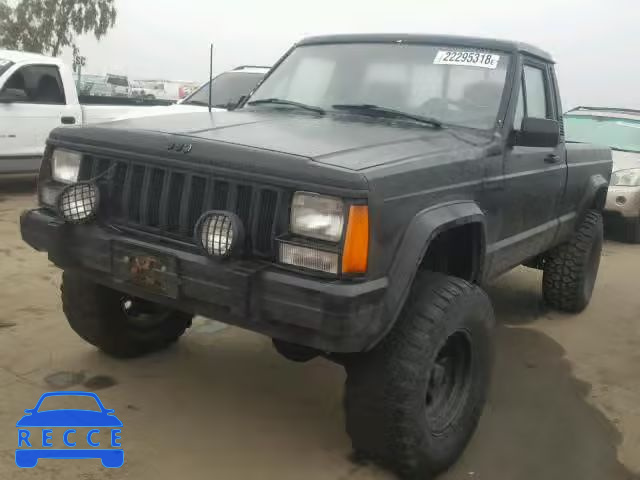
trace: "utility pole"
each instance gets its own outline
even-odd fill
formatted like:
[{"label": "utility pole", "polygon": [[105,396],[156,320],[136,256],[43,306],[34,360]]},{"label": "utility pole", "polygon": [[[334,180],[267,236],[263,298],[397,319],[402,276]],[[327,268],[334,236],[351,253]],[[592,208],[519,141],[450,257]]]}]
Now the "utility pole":
[{"label": "utility pole", "polygon": [[86,65],[86,57],[81,55],[78,47],[75,44],[73,47],[73,71],[78,74],[77,84],[76,85],[78,93],[80,93],[82,72],[82,68]]}]

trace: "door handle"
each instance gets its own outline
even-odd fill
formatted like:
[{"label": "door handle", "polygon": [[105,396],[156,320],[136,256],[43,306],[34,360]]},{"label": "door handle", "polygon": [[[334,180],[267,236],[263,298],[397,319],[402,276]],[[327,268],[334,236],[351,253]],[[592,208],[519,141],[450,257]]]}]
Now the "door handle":
[{"label": "door handle", "polygon": [[61,119],[61,123],[67,125],[72,125],[76,123],[76,118],[72,116],[63,116]]},{"label": "door handle", "polygon": [[560,161],[560,157],[558,155],[554,154],[548,154],[544,159],[545,162],[550,164],[554,164],[559,162]]}]

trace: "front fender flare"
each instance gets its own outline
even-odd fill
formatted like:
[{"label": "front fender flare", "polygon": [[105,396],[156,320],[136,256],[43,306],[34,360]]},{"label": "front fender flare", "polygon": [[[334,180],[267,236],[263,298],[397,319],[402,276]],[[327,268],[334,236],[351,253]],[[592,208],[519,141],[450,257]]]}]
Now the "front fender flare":
[{"label": "front fender flare", "polygon": [[[423,259],[431,242],[442,232],[451,228],[471,223],[478,223],[482,224],[483,242],[481,252],[484,257],[486,232],[485,217],[479,206],[474,201],[457,201],[428,208],[418,213],[413,219],[407,228],[395,255],[393,262],[388,273],[389,287],[383,300],[382,316],[385,329],[369,348],[373,348],[391,329],[395,323],[406,301],[419,266]],[[481,270],[483,262],[479,263]]]}]

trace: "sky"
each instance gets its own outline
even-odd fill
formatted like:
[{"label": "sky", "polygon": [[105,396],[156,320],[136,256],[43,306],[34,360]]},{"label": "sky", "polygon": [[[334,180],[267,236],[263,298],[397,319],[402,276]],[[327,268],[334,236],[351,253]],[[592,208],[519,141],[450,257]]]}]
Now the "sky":
[{"label": "sky", "polygon": [[[436,33],[492,37],[528,42],[549,51],[555,57],[564,109],[579,105],[590,105],[640,108],[640,58],[637,38],[640,21],[640,0],[540,0],[521,2],[514,0],[330,0],[311,1],[269,0],[116,0],[118,19],[115,28],[98,42],[90,35],[77,40],[82,54],[88,57],[87,73],[125,73],[134,79],[154,78],[202,81],[208,77],[208,44],[214,42],[214,72],[220,72],[242,64],[271,65],[297,40],[314,34],[369,32]],[[67,50],[64,55],[69,61],[72,57]]]}]

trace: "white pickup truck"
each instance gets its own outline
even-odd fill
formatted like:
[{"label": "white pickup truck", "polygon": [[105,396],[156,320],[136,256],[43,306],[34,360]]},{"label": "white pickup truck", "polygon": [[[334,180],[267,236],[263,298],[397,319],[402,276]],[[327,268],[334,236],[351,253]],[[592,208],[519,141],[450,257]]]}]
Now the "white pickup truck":
[{"label": "white pickup truck", "polygon": [[[207,109],[207,103],[202,104],[202,88],[178,104],[169,106],[105,105],[80,105],[71,70],[60,59],[34,54],[0,49],[0,174],[17,173],[34,173],[38,171],[47,138],[51,130],[61,125],[97,123],[132,117],[187,113]],[[225,99],[229,98],[229,92],[216,92],[218,85],[229,84],[237,86],[238,82],[222,82],[217,79],[237,71],[226,72],[215,78],[213,90],[215,95]],[[252,78],[246,90],[238,95],[243,95],[251,91],[269,69],[265,68],[259,76],[251,71]],[[213,105],[222,104],[214,99]]]}]

